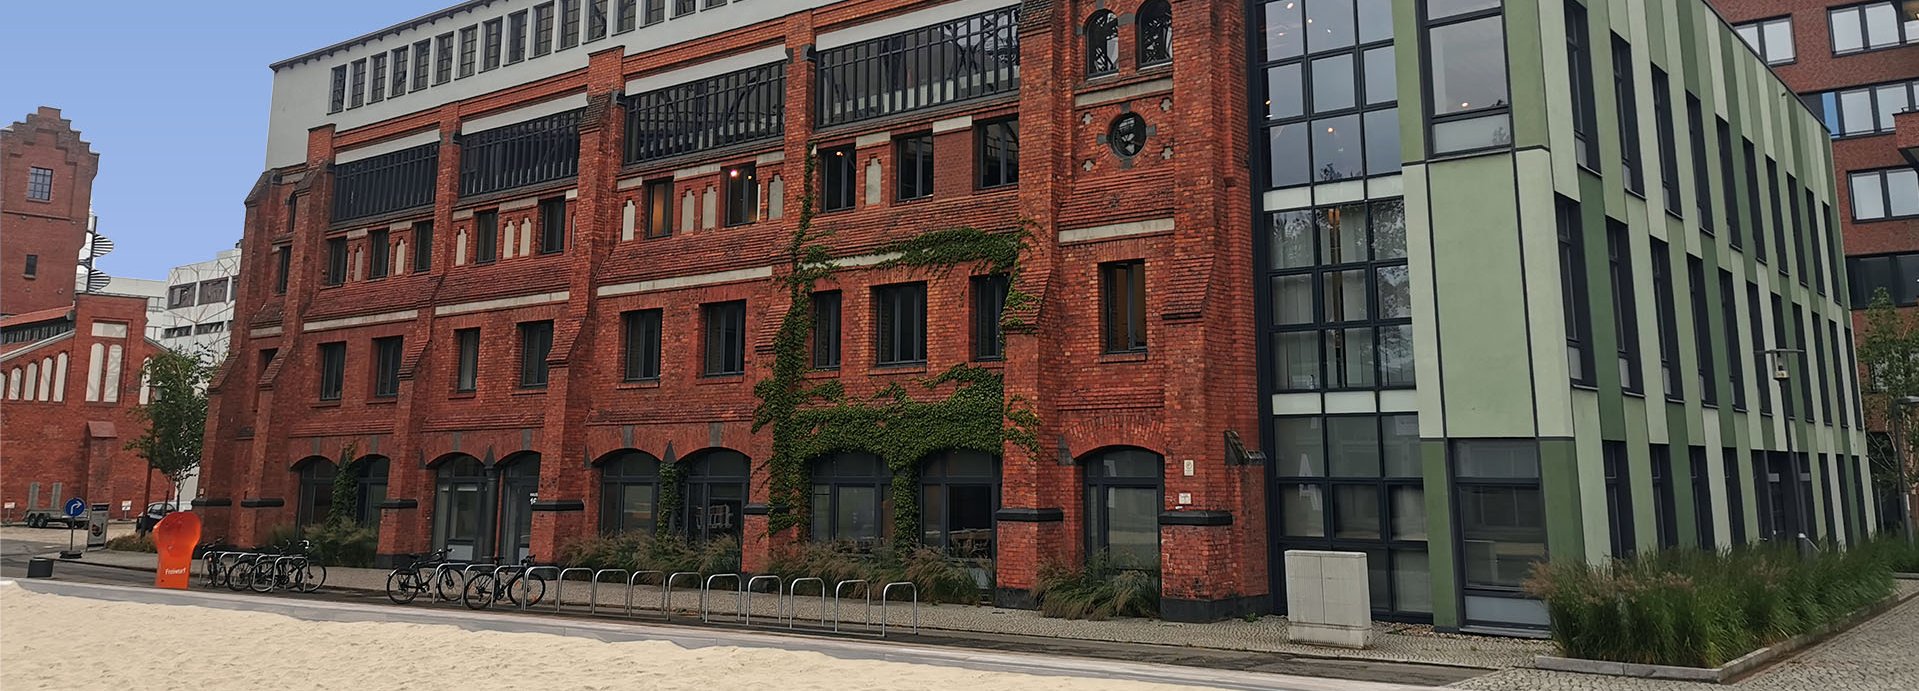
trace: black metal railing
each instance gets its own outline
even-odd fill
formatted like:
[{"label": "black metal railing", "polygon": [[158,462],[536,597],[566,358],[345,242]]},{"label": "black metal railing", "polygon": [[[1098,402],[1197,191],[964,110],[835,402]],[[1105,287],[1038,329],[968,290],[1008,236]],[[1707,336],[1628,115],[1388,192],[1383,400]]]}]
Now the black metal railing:
[{"label": "black metal railing", "polygon": [[461,136],[461,194],[466,197],[571,177],[577,174],[579,149],[579,126],[583,108],[467,135]]},{"label": "black metal railing", "polygon": [[817,60],[819,121],[823,127],[916,110],[964,100],[1017,91],[1019,70],[1018,7],[1008,7],[820,52]]},{"label": "black metal railing", "polygon": [[784,131],[785,61],[752,67],[626,97],[626,127],[624,161],[630,163],[665,158],[750,141],[779,137]]},{"label": "black metal railing", "polygon": [[434,204],[436,188],[439,143],[432,143],[333,166],[334,192],[332,202],[331,221],[338,222]]}]

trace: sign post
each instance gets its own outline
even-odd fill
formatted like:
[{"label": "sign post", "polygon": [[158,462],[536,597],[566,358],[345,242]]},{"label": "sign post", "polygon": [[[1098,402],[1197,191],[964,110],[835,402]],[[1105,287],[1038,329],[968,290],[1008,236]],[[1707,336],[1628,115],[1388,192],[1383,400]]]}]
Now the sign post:
[{"label": "sign post", "polygon": [[87,503],[79,497],[75,497],[68,500],[63,506],[63,515],[68,519],[69,549],[60,554],[61,559],[79,559],[83,554],[74,547],[74,532],[78,519],[86,513]]}]

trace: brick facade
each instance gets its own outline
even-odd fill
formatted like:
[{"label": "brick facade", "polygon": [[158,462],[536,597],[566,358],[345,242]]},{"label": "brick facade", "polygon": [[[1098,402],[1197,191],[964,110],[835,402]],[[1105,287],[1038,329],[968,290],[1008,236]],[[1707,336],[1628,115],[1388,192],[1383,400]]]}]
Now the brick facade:
[{"label": "brick facade", "polygon": [[[854,145],[856,206],[815,218],[843,267],[817,289],[843,292],[842,366],[810,376],[839,379],[853,400],[898,383],[918,392],[915,380],[970,360],[970,266],[928,272],[868,266],[882,244],[942,227],[1033,228],[1019,288],[1037,298],[1029,330],[1007,334],[1003,361],[978,363],[1004,374],[1007,395],[1030,401],[1041,419],[1039,456],[1009,443],[1003,452],[996,580],[1004,602],[1021,602],[1043,560],[1077,561],[1084,553],[1082,458],[1103,448],[1139,446],[1164,456],[1161,550],[1167,614],[1186,619],[1262,608],[1267,586],[1262,469],[1227,459],[1227,432],[1256,440],[1248,225],[1243,16],[1174,1],[1173,64],[1136,68],[1131,0],[1102,5],[1123,15],[1119,74],[1085,80],[1079,27],[1092,2],[1025,2],[1019,24],[1019,91],[816,130],[812,45],[817,34],[926,8],[936,3],[869,0],[838,3],[631,56],[617,47],[592,53],[586,68],[341,132],[328,124],[310,130],[306,164],[266,171],[248,198],[239,306],[231,357],[216,380],[202,506],[212,533],[246,544],[295,519],[299,462],[315,456],[337,461],[346,450],[390,458],[379,553],[426,552],[432,542],[436,463],[460,453],[494,467],[537,456],[540,466],[530,551],[543,559],[599,526],[598,461],[614,450],[639,449],[670,463],[713,447],[738,450],[754,461],[743,540],[745,569],[763,568],[772,548],[801,535],[767,535],[766,500],[770,434],[751,432],[755,383],[767,376],[786,293],[774,277],[800,212],[804,161],[815,148]],[[780,44],[787,50],[783,138],[623,166],[624,112],[614,97],[629,79]],[[577,178],[461,199],[460,124],[506,109],[585,93]],[[440,133],[437,202],[433,208],[332,225],[330,164],[343,151],[425,131]],[[927,362],[907,367],[875,365],[871,287],[908,281],[927,282]],[[1104,353],[1098,266],[1120,260],[1145,260],[1148,324],[1146,353]],[[702,304],[745,299],[748,312],[744,375],[701,376]],[[1018,116],[1019,184],[975,190],[977,128],[988,120]],[[623,382],[621,312],[662,309],[661,375],[657,381]],[[895,201],[893,136],[932,131],[936,163],[930,198]],[[431,270],[413,273],[406,232],[392,231],[392,275],[369,280],[367,230],[434,223]],[[554,321],[547,386],[520,388],[518,322]],[[625,214],[646,215],[643,183],[671,179],[672,236],[626,235]],[[723,222],[727,168],[756,163],[757,220],[740,226]],[[404,337],[398,397],[372,397],[373,338]],[[565,195],[573,225],[563,253],[539,254],[539,200]],[[1124,159],[1102,140],[1111,121],[1131,111],[1153,128],[1142,152]],[[344,389],[339,401],[318,400],[318,345],[346,342]],[[455,331],[481,329],[477,390],[454,391]],[[499,213],[499,261],[475,264],[473,211]],[[348,242],[348,281],[325,286],[326,241]],[[284,295],[274,289],[276,246],[291,253]]]},{"label": "brick facade", "polygon": [[[68,306],[72,302],[77,258],[86,238],[90,213],[91,184],[97,170],[98,156],[56,109],[42,106],[34,113],[0,131],[0,224],[4,224],[6,239],[0,246],[0,295],[5,295],[0,315],[20,314]],[[29,194],[29,180],[32,169],[52,171],[51,189],[45,200]],[[34,271],[30,274],[25,270],[29,256],[33,256]]]}]

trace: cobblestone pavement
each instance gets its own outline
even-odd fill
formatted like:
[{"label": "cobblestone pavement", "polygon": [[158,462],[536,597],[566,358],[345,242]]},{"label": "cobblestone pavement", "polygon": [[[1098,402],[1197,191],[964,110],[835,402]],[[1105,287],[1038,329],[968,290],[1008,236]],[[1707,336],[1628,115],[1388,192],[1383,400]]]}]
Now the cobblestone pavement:
[{"label": "cobblestone pavement", "polygon": [[[1486,691],[1528,690],[1561,691],[1704,691],[1712,689],[1739,689],[1755,691],[1908,691],[1919,688],[1919,598],[1912,598],[1877,617],[1730,686],[1546,671],[1534,669],[1510,669],[1456,683],[1453,687]],[[1919,585],[1909,581],[1900,581],[1901,592],[1912,593]]]},{"label": "cobblestone pavement", "polygon": [[[1286,618],[1270,615],[1253,621],[1236,620],[1199,624],[1140,619],[1077,621],[1042,617],[1035,611],[949,604],[919,608],[919,625],[925,629],[1193,647],[1373,661],[1387,661],[1499,669],[1529,664],[1532,657],[1554,650],[1547,641],[1434,633],[1427,627],[1377,624],[1374,649],[1350,650],[1288,643]],[[335,568],[328,571],[327,588],[384,591],[387,570]],[[686,578],[676,583],[671,602],[675,620],[697,618],[702,606],[696,589],[685,589],[692,580]],[[152,569],[156,559],[152,554],[96,552],[85,557],[93,563]],[[795,597],[793,607],[802,626],[832,619],[831,602],[823,609],[817,597]],[[779,599],[770,593],[753,594],[747,606],[756,626],[778,617]],[[609,575],[596,597],[601,614],[623,610],[626,590]],[[658,618],[662,598],[659,586],[643,585],[634,588],[634,605],[645,617]],[[584,610],[590,596],[587,582],[569,580],[562,593],[568,610]],[[739,618],[736,597],[730,591],[707,602],[715,617]],[[838,618],[858,629],[867,619],[863,601],[845,600]],[[911,609],[896,601],[886,608],[884,619],[894,627],[912,625]],[[547,601],[534,609],[550,608],[555,588],[549,585]],[[432,606],[424,596],[409,607]],[[876,603],[871,614],[876,624],[882,615]],[[802,592],[813,593],[810,584]],[[733,584],[715,583],[723,588]]]}]

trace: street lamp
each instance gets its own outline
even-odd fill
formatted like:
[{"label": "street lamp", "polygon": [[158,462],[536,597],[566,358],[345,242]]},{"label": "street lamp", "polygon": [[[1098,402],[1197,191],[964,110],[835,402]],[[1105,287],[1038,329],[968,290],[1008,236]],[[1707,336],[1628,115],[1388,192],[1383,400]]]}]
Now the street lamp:
[{"label": "street lamp", "polygon": [[[1797,519],[1798,537],[1803,540],[1807,529],[1811,524],[1804,501],[1805,495],[1800,492],[1799,464],[1794,447],[1792,430],[1794,425],[1792,419],[1785,422],[1785,441],[1788,464],[1790,495]],[[1791,372],[1785,356],[1802,354],[1804,350],[1791,348],[1771,348],[1761,352],[1767,356],[1773,379],[1779,383],[1782,405],[1790,407],[1794,405],[1789,387]],[[1803,414],[1811,415],[1809,410]],[[1765,487],[1758,490],[1765,491]]]},{"label": "street lamp", "polygon": [[1894,461],[1898,471],[1901,514],[1901,531],[1909,545],[1914,544],[1915,538],[1912,523],[1911,489],[1907,479],[1907,471],[1905,455],[1903,451],[1904,442],[1901,424],[1905,409],[1919,404],[1919,396],[1906,396],[1891,400],[1890,423],[1893,440]]}]

